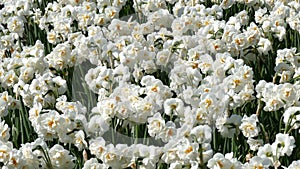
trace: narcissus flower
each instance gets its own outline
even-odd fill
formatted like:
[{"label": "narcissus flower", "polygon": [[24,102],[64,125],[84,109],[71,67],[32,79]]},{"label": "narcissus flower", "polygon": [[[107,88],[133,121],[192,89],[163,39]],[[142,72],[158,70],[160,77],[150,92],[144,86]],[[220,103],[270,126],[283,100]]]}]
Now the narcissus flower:
[{"label": "narcissus flower", "polygon": [[196,139],[198,143],[202,144],[203,143],[210,143],[212,138],[212,131],[211,127],[210,127],[207,125],[201,125],[194,127],[191,131],[191,133],[190,131],[191,136],[195,136]]},{"label": "narcissus flower", "polygon": [[276,155],[283,156],[285,155],[290,156],[292,154],[293,150],[296,146],[294,137],[287,134],[278,133],[277,135],[276,133],[276,139],[274,143],[272,143],[272,147],[274,151],[275,150]]},{"label": "narcissus flower", "polygon": [[242,120],[242,122],[240,126],[239,127],[239,128],[242,132],[245,137],[254,137],[258,135],[260,131],[260,129],[258,125],[257,127],[257,122],[259,122],[256,114],[254,114],[249,117],[248,118],[245,114]]}]

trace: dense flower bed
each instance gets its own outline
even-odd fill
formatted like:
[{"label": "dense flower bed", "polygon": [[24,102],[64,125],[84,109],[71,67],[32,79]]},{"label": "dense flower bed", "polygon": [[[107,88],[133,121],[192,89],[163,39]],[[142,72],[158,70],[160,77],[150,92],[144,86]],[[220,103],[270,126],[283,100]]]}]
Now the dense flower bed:
[{"label": "dense flower bed", "polygon": [[208,168],[212,169],[225,168],[285,168],[292,169],[300,166],[299,128],[300,124],[300,53],[296,53],[300,46],[300,1],[285,0],[225,0],[221,1],[153,0],[146,1],[132,0],[3,0],[0,5],[0,168],[96,168],[103,169],[135,168],[140,169],[173,168]]}]

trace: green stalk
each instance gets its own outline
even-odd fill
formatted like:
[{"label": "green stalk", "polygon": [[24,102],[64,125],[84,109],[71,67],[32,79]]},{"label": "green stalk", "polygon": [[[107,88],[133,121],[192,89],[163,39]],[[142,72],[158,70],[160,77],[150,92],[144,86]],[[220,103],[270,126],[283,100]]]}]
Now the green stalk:
[{"label": "green stalk", "polygon": [[135,129],[135,144],[139,143],[138,142],[138,138],[139,128],[136,124]]},{"label": "green stalk", "polygon": [[15,111],[13,111],[11,118],[7,119],[10,120],[8,119],[12,120],[10,121],[12,125],[12,141],[15,147],[18,147],[19,145],[18,140],[19,132],[18,127],[19,129],[19,121],[16,117],[17,112]]},{"label": "green stalk", "polygon": [[200,167],[203,168],[204,167],[203,154],[202,144],[199,144],[199,150],[198,151],[200,155]]},{"label": "green stalk", "polygon": [[283,120],[283,116],[281,116],[279,123],[279,133],[281,133],[282,122]]},{"label": "green stalk", "polygon": [[115,120],[113,117],[112,121],[112,125],[111,134],[112,144],[115,144],[115,138],[114,127],[115,129],[114,124],[114,120]]},{"label": "green stalk", "polygon": [[268,134],[265,129],[265,128],[262,123],[259,123],[264,135],[265,141],[267,143],[269,143],[269,138]]},{"label": "green stalk", "polygon": [[216,148],[217,144],[217,135],[216,137],[217,133],[215,127],[213,129],[213,145],[212,146],[214,151],[217,151],[217,146]]},{"label": "green stalk", "polygon": [[48,169],[54,169],[52,165],[51,160],[47,151],[48,150],[44,150],[40,145],[36,148],[41,151],[42,151],[43,155],[44,153],[44,158],[43,158],[45,162]]},{"label": "green stalk", "polygon": [[131,140],[131,144],[134,144],[134,137],[133,139],[134,135],[134,125],[132,125],[131,130],[131,135],[130,136]]},{"label": "green stalk", "polygon": [[[143,144],[146,145],[146,140],[148,140],[147,136],[148,130],[147,125],[144,130],[143,140]],[[148,144],[147,143],[147,145],[148,145]]]},{"label": "green stalk", "polygon": [[223,152],[224,155],[226,152],[227,147],[228,149],[227,144],[227,138],[225,138],[224,143],[223,149],[224,147]]},{"label": "green stalk", "polygon": [[19,115],[21,116],[18,117],[20,121],[20,125],[18,129],[19,130],[21,130],[21,143],[24,144],[25,142],[24,135],[23,122],[22,117],[23,119],[22,115],[22,112],[19,112]]}]

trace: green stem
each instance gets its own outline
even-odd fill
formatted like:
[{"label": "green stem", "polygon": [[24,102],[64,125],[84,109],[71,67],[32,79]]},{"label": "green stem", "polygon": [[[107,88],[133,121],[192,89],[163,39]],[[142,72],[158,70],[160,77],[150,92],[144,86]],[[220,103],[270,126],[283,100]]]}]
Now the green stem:
[{"label": "green stem", "polygon": [[217,151],[217,132],[215,126],[213,129],[213,145],[212,146],[214,151]]},{"label": "green stem", "polygon": [[148,140],[147,136],[148,130],[147,125],[144,130],[143,140],[143,144],[146,145],[146,140]]},{"label": "green stem", "polygon": [[136,125],[135,126],[135,144],[139,143],[138,142],[138,138],[139,136],[138,135],[139,131],[139,127]]}]

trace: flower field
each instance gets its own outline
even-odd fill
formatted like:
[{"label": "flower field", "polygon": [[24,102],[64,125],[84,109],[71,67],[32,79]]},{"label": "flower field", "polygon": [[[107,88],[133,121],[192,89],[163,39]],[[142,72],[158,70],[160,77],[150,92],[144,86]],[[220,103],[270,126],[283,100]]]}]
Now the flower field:
[{"label": "flower field", "polygon": [[235,169],[296,169],[300,167],[300,2],[295,0],[90,0],[1,0],[0,6],[0,168],[5,169],[67,169]]}]

